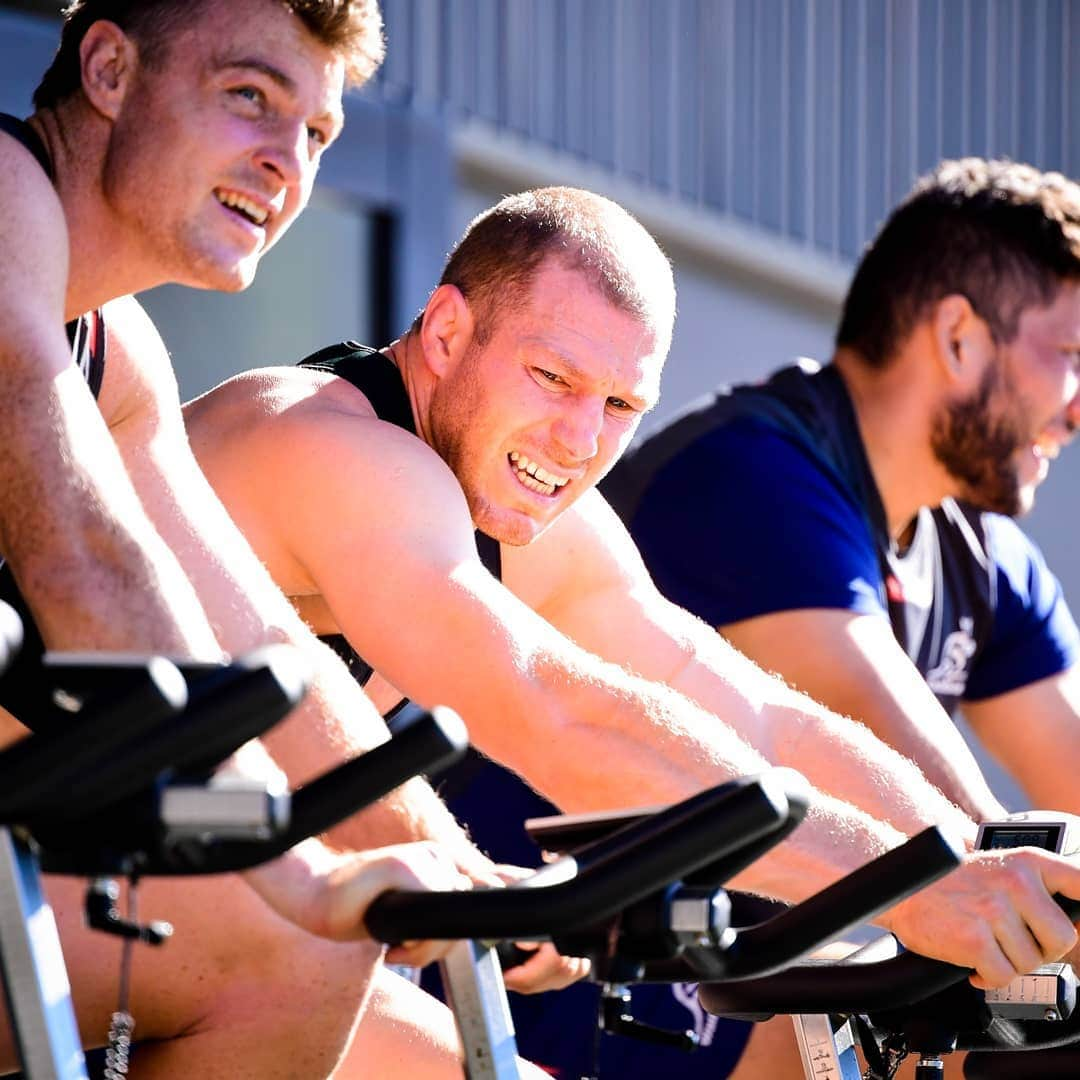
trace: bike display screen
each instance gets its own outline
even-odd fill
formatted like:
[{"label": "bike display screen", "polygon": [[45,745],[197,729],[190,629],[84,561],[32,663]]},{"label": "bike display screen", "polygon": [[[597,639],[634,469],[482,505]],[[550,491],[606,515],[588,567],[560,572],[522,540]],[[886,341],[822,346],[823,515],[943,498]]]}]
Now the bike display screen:
[{"label": "bike display screen", "polygon": [[1039,848],[1054,852],[1060,852],[1065,825],[1053,823],[1023,824],[1010,822],[1006,823],[982,825],[978,845],[979,850],[1007,849],[1026,846]]}]

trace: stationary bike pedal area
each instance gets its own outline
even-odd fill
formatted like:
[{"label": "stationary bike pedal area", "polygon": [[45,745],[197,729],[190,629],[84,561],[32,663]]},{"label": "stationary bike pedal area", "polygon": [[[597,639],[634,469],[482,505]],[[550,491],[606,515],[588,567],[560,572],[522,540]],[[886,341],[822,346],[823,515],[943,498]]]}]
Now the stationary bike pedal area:
[{"label": "stationary bike pedal area", "polygon": [[[862,1017],[815,1014],[792,1017],[807,1080],[891,1080],[908,1053],[907,1040],[891,1032],[883,1035]],[[1076,1007],[1079,979],[1069,964],[1058,962],[1044,965],[1013,980],[1008,986],[982,993],[988,1015],[994,1020],[1051,1024],[1069,1019]],[[1080,830],[1077,821],[1050,811],[1034,810],[1015,813],[1004,819],[980,824],[976,840],[976,850],[1001,850],[1019,847],[1033,847],[1070,856],[1080,852]],[[922,1047],[915,1071],[916,1080],[936,1080],[944,1075],[944,1055],[954,1050],[947,1037],[939,1047]],[[881,948],[870,945],[855,956],[870,961]],[[861,1073],[855,1047],[861,1046],[868,1061],[867,1071]]]}]

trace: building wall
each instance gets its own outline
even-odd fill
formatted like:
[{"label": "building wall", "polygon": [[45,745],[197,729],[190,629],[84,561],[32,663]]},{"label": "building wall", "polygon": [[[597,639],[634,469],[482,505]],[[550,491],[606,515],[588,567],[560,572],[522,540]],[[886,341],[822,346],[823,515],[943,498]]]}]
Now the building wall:
[{"label": "building wall", "polygon": [[1080,98],[1069,75],[1080,69],[1080,0],[387,0],[383,0],[391,47],[376,90],[385,99],[489,125],[538,147],[560,151],[687,205],[747,223],[840,258],[853,258],[884,213],[909,188],[912,178],[946,155],[1004,155],[1080,176]]}]

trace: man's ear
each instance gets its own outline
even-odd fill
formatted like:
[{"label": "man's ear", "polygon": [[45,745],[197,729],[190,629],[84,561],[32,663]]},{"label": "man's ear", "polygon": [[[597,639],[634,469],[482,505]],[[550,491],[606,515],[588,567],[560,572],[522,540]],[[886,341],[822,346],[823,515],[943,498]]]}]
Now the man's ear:
[{"label": "man's ear", "polygon": [[425,362],[434,375],[440,378],[453,368],[465,353],[472,341],[475,328],[473,314],[462,292],[455,285],[443,284],[436,288],[425,307],[420,330],[420,338]]},{"label": "man's ear", "polygon": [[92,23],[86,32],[80,45],[80,60],[83,92],[94,109],[110,120],[115,120],[134,74],[138,60],[138,53],[134,41],[115,23],[103,19]]},{"label": "man's ear", "polygon": [[932,329],[939,366],[946,381],[953,385],[977,384],[988,360],[993,354],[993,341],[987,324],[975,311],[967,297],[961,294],[949,294],[935,304],[932,316]]}]

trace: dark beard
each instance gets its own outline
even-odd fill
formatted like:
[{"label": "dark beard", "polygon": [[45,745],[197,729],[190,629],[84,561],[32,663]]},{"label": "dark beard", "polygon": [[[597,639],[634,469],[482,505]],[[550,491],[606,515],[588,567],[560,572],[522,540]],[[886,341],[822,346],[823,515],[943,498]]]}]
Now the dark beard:
[{"label": "dark beard", "polygon": [[1013,414],[994,417],[991,405],[999,390],[1002,400],[1016,399],[1014,394],[993,366],[985,376],[977,392],[970,399],[944,404],[932,423],[931,445],[935,455],[952,477],[962,485],[961,497],[980,508],[1015,517],[1024,510],[1019,480],[1013,460],[1015,453],[1026,441]]}]

